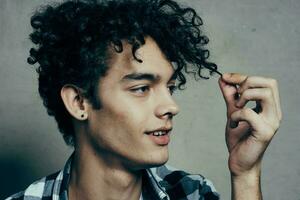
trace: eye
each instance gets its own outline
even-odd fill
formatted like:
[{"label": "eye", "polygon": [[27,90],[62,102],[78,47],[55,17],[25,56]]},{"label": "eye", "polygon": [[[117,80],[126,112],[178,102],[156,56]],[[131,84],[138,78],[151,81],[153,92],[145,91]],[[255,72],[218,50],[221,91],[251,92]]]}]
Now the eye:
[{"label": "eye", "polygon": [[131,90],[134,94],[135,93],[139,95],[142,95],[148,92],[149,92],[150,88],[149,86],[141,86],[139,87],[138,87],[130,89],[130,92]]},{"label": "eye", "polygon": [[175,85],[171,85],[169,86],[168,87],[169,91],[171,95],[177,90],[177,86]]}]

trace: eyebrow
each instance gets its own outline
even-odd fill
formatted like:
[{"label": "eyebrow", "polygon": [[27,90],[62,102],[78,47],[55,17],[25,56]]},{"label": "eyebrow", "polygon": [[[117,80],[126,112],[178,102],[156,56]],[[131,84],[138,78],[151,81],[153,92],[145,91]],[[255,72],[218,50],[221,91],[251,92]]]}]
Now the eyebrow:
[{"label": "eyebrow", "polygon": [[[149,73],[130,73],[132,74],[128,74],[124,76],[121,80],[121,82],[125,81],[138,80],[147,80],[152,82],[156,82],[160,80],[162,78],[158,75],[157,75]],[[173,74],[170,80],[170,81],[172,80],[176,80],[176,76]]]}]

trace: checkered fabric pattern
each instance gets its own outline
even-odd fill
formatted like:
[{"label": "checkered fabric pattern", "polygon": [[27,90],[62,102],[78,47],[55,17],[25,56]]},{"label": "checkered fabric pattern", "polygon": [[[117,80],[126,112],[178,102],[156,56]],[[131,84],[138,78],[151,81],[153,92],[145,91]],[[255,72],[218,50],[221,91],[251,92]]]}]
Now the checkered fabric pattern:
[{"label": "checkered fabric pattern", "polygon": [[[189,174],[183,171],[178,170],[170,166],[165,165],[155,168],[145,169],[143,177],[143,191],[140,200],[218,200],[219,196],[211,182],[200,175],[193,174]],[[68,194],[67,194],[71,168],[72,156],[71,156],[66,163],[64,169],[60,171],[36,181],[23,191],[6,198],[5,200],[68,200]]]}]

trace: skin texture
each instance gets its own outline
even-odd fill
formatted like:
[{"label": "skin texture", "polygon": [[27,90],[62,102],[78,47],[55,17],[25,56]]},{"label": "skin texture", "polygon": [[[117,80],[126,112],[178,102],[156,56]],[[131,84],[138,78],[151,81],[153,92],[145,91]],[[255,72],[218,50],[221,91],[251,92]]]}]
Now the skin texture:
[{"label": "skin texture", "polygon": [[[171,95],[174,83],[173,76],[174,71],[170,63],[165,57],[153,39],[147,37],[145,45],[138,49],[137,56],[144,61],[140,63],[134,60],[128,44],[124,44],[124,51],[119,54],[113,53],[108,63],[109,68],[107,75],[100,79],[98,93],[103,107],[99,110],[95,110],[87,100],[81,97],[74,86],[68,84],[62,88],[61,95],[67,109],[74,118],[74,123],[76,139],[74,164],[73,162],[69,189],[69,199],[84,199],[88,200],[99,199],[103,200],[110,199],[128,199],[137,200],[141,192],[141,174],[140,169],[161,165],[168,161],[168,146],[155,144],[145,132],[151,131],[163,127],[172,128],[172,117],[177,114],[179,110]],[[272,138],[278,129],[282,117],[277,82],[273,79],[262,77],[249,77],[244,74],[224,74],[218,81],[227,106],[226,142],[229,152],[229,158],[228,163],[231,174],[232,190],[232,199],[244,200],[261,199],[260,178],[262,157]],[[126,76],[133,73],[150,74],[152,78],[143,78],[139,80],[134,80]],[[247,101],[256,101],[259,106],[258,113],[246,107]]]},{"label": "skin texture", "polygon": [[[137,50],[137,55],[144,61],[140,63],[133,59],[130,46],[125,44],[124,52],[118,54],[114,53],[108,63],[110,67],[106,76],[100,79],[98,92],[102,107],[100,110],[94,110],[87,100],[76,101],[76,90],[71,86],[65,87],[62,91],[62,96],[66,103],[68,109],[77,120],[74,120],[76,134],[75,159],[73,165],[70,188],[69,189],[70,199],[138,199],[141,191],[141,178],[140,169],[147,168],[164,164],[168,159],[168,146],[155,144],[145,132],[153,131],[162,127],[167,128],[172,128],[172,117],[179,112],[178,107],[171,96],[175,81],[172,77],[174,72],[172,66],[162,53],[157,45],[151,38],[147,38],[144,46]],[[144,78],[140,80],[135,80],[128,78],[123,78],[127,75],[133,73],[143,73],[151,75],[152,79]],[[83,113],[85,118],[80,118]]]}]

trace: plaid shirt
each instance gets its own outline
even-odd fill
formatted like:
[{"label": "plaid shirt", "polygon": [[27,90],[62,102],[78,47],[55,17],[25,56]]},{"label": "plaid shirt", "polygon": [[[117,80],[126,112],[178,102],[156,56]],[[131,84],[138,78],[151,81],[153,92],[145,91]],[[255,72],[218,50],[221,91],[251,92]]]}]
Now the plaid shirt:
[{"label": "plaid shirt", "polygon": [[[187,172],[177,170],[167,165],[165,165],[155,168],[145,169],[143,176],[143,180],[142,193],[140,197],[140,200],[191,200],[218,200],[219,196],[211,182],[200,175],[191,174],[185,173]],[[25,190],[5,199],[6,200],[68,200],[68,187],[70,175],[72,158],[74,156],[71,156],[66,163],[64,169],[51,175],[45,177],[33,183]]]}]

